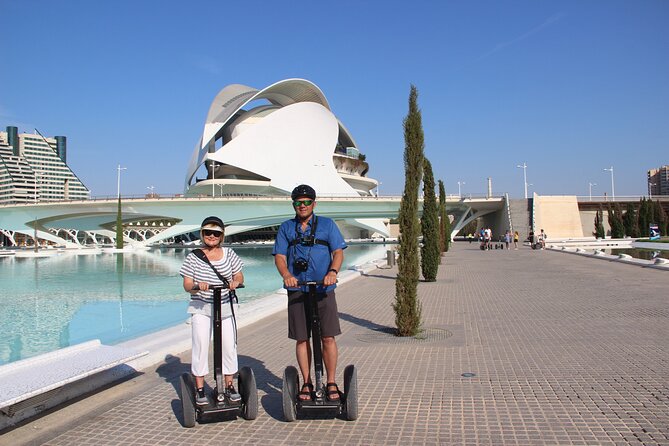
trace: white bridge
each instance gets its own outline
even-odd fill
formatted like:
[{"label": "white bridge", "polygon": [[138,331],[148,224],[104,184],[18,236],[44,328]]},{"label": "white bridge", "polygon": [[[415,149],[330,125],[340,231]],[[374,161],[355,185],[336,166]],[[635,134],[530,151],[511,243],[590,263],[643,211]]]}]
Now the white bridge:
[{"label": "white bridge", "polygon": [[[295,215],[288,196],[226,196],[222,197],[175,197],[121,198],[121,213],[124,229],[124,240],[135,245],[149,245],[180,235],[196,231],[204,218],[213,215],[221,217],[226,224],[226,234],[231,235],[276,225]],[[99,244],[102,236],[114,240],[118,206],[117,198],[75,201],[6,205],[0,206],[0,231],[13,243],[15,233],[38,238],[69,247],[80,247],[84,244]],[[387,228],[378,226],[379,219],[397,217],[402,197],[349,197],[318,197],[315,213],[340,221],[387,235]],[[456,196],[446,199],[447,213],[453,217],[452,236],[473,219],[504,209],[505,202],[504,197],[479,198],[460,198]]]}]

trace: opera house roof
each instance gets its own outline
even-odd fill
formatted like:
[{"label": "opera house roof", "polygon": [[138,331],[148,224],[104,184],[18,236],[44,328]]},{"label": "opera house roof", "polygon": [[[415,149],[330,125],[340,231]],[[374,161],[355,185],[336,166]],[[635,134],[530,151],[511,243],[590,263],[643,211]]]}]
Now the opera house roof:
[{"label": "opera house roof", "polygon": [[[262,89],[236,84],[226,86],[215,97],[209,109],[201,136],[194,150],[186,173],[185,184],[186,195],[233,195],[240,194],[263,195],[287,195],[296,184],[306,183],[312,185],[320,195],[343,196],[371,195],[371,190],[377,186],[377,181],[366,176],[369,167],[350,133],[333,113],[323,92],[312,82],[302,79],[286,79]],[[205,175],[198,179],[199,171]]]}]

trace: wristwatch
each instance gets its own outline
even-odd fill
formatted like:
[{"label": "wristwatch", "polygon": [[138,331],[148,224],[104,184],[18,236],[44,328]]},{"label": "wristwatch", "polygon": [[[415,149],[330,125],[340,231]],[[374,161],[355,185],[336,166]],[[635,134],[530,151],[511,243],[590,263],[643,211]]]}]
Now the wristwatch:
[{"label": "wristwatch", "polygon": [[328,272],[332,272],[331,271],[335,273],[336,274],[338,274],[338,271],[336,269],[332,268],[328,270]]}]

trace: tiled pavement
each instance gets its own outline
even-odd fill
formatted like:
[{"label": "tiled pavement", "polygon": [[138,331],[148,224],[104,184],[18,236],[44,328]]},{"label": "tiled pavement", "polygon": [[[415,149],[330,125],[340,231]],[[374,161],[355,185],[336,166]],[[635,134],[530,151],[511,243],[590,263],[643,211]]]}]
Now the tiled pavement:
[{"label": "tiled pavement", "polygon": [[[277,314],[240,330],[240,362],[254,369],[259,387],[260,413],[255,421],[238,420],[201,424],[189,430],[180,426],[180,405],[176,390],[178,374],[187,369],[188,354],[136,378],[90,397],[103,401],[94,409],[76,409],[85,399],[49,416],[61,418],[60,426],[31,437],[36,444],[69,445],[292,444],[387,444],[669,444],[669,272],[547,251],[479,251],[475,244],[459,243],[443,258],[437,283],[419,283],[426,339],[397,339],[384,332],[395,323],[392,308],[396,270],[380,270],[339,287],[338,297],[343,333],[340,337],[340,375],[345,365],[353,362],[358,370],[360,418],[355,422],[326,418],[283,422],[281,406],[281,379],[284,367],[293,363],[294,344],[286,338],[285,313]],[[45,421],[37,420],[7,434],[6,440],[20,441],[22,433],[42,429]]]}]

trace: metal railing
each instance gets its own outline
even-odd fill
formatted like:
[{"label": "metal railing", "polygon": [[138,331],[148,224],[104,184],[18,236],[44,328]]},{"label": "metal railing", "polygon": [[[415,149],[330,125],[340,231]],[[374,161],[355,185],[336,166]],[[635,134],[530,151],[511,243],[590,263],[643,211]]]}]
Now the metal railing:
[{"label": "metal railing", "polygon": [[[122,202],[133,201],[153,201],[157,200],[176,201],[186,200],[190,201],[221,200],[237,200],[241,199],[248,200],[290,200],[290,196],[281,194],[269,195],[248,194],[244,193],[219,195],[213,196],[205,194],[194,195],[173,194],[137,194],[121,196]],[[33,202],[19,201],[8,201],[0,203],[0,207],[23,205],[26,206],[45,205],[67,203],[78,203],[101,202],[118,201],[117,195],[102,195],[84,199],[64,199]],[[398,201],[403,197],[399,195],[369,196],[344,196],[336,194],[319,194],[316,200],[367,201]],[[448,201],[480,200],[478,199],[493,200],[499,200],[504,198],[503,196],[493,197],[489,197],[485,194],[468,194],[461,197],[452,194],[447,197]],[[422,200],[421,196],[418,200]]]},{"label": "metal railing", "polygon": [[651,197],[647,195],[633,195],[631,196],[617,196],[614,198],[610,196],[576,196],[578,202],[622,202],[639,201],[643,199],[649,200],[648,199],[664,201],[669,201],[669,196],[665,195],[654,195]]}]

